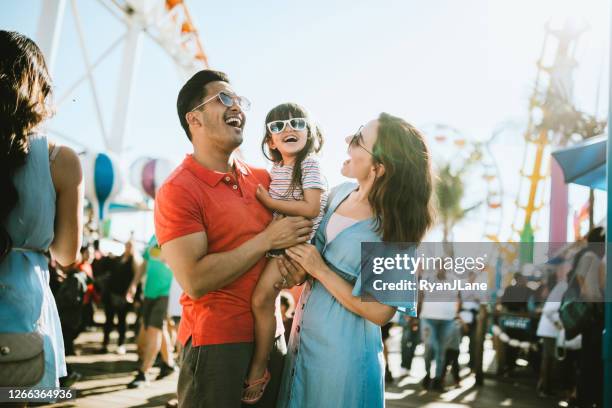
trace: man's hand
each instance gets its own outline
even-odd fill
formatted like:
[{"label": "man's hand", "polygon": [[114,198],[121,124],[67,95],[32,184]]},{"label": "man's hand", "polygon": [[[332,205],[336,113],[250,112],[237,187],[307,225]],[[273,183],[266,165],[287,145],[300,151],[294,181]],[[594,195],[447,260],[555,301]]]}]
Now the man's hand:
[{"label": "man's hand", "polygon": [[283,278],[282,281],[278,282],[274,285],[277,290],[288,289],[298,284],[303,283],[306,279],[307,272],[297,263],[285,256],[280,257],[274,259],[278,262],[279,270]]},{"label": "man's hand", "polygon": [[267,242],[268,250],[275,249],[283,249],[302,243],[307,242],[311,234],[313,222],[302,217],[285,217],[281,219],[274,219],[263,232]]}]

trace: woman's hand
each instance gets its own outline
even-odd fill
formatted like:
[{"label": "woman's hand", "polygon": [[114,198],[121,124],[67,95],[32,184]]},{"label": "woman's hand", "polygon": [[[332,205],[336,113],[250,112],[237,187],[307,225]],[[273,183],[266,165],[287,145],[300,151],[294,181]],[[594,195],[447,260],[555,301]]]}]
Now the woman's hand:
[{"label": "woman's hand", "polygon": [[317,279],[320,279],[321,275],[329,269],[315,246],[311,244],[300,244],[286,249],[286,254],[293,260],[300,264],[303,269],[312,276]]}]

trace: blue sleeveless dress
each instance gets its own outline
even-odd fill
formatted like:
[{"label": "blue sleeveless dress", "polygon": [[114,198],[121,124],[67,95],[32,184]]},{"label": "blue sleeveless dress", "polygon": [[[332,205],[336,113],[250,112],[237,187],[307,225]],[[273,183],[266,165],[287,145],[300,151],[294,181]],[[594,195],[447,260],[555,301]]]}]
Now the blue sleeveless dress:
[{"label": "blue sleeveless dress", "polygon": [[19,199],[17,205],[9,215],[7,229],[13,241],[13,249],[0,264],[0,332],[13,333],[39,331],[44,337],[45,371],[43,378],[35,387],[59,387],[58,378],[66,375],[63,339],[59,317],[54,299],[49,286],[48,260],[42,253],[49,248],[54,236],[54,223],[56,204],[56,195],[50,172],[48,145],[46,137],[33,134],[30,138],[30,149],[25,165],[18,169],[14,176],[13,181],[19,193]]},{"label": "blue sleeveless dress", "polygon": [[[317,280],[312,283],[308,281],[296,307],[282,378],[277,407],[282,408],[384,408],[384,370],[383,347],[380,327],[347,309]],[[335,188],[330,195],[329,206],[316,233],[313,242],[330,268],[345,280],[353,284],[353,296],[360,296],[362,288],[361,269],[361,242],[382,242],[376,233],[373,219],[362,220],[341,231],[333,240],[328,242],[325,231],[330,217],[346,197],[358,187],[355,183],[344,183]],[[398,308],[404,313],[416,316],[416,297],[407,297],[403,302],[382,302]]]}]

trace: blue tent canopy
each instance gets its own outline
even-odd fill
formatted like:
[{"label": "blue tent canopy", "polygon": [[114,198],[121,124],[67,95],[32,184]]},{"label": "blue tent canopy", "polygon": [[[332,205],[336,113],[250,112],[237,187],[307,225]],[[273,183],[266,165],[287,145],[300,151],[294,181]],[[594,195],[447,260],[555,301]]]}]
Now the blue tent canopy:
[{"label": "blue tent canopy", "polygon": [[558,162],[562,169],[566,183],[572,183],[581,185],[596,189],[607,190],[606,175],[606,163],[607,135],[591,138],[581,143],[566,148],[560,149],[552,153],[553,157]]}]

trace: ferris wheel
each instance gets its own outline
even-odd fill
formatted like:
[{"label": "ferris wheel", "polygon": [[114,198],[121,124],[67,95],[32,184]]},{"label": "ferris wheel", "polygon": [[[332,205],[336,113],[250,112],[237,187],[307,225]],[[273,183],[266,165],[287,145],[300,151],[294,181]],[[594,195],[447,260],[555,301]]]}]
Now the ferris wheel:
[{"label": "ferris wheel", "polygon": [[471,221],[481,225],[481,237],[489,237],[498,235],[502,226],[503,214],[503,189],[499,169],[489,147],[495,136],[487,141],[475,141],[467,137],[457,129],[445,124],[437,124],[424,125],[423,130],[431,146],[433,162],[438,172],[446,171],[452,176],[461,176],[463,192],[460,205],[464,209],[472,209],[466,213],[466,220]]},{"label": "ferris wheel", "polygon": [[[84,27],[79,7],[83,4],[76,0],[43,0],[37,35],[37,41],[46,57],[50,71],[53,71],[58,51],[61,31],[65,16],[67,3],[69,3],[77,35],[81,55],[85,68],[85,73],[73,81],[55,100],[56,109],[60,110],[76,89],[86,83],[90,89],[95,109],[97,125],[103,137],[106,150],[121,155],[123,149],[132,98],[133,85],[141,51],[142,38],[146,36],[159,45],[173,61],[178,73],[184,79],[199,70],[208,67],[208,59],[188,9],[183,0],[101,0],[97,1],[108,13],[124,25],[126,31],[93,59],[84,34]],[[97,67],[106,60],[120,46],[124,47],[121,61],[113,119],[109,127],[102,116],[101,101],[99,95],[99,85],[95,80],[93,74]],[[71,135],[62,135],[69,139]]]},{"label": "ferris wheel", "polygon": [[[67,18],[72,18],[85,72],[72,80],[69,85],[58,90],[54,103],[55,110],[61,115],[63,106],[81,86],[87,86],[93,102],[96,126],[103,139],[104,151],[93,151],[70,134],[56,129],[47,129],[48,132],[82,147],[81,159],[84,172],[86,196],[90,214],[97,222],[98,231],[102,230],[102,223],[108,216],[114,199],[125,184],[118,163],[123,157],[133,95],[133,88],[142,50],[142,42],[145,37],[157,44],[172,61],[182,82],[196,72],[209,66],[208,59],[188,8],[183,0],[96,0],[102,12],[122,23],[124,30],[106,49],[96,50],[86,41],[81,7],[84,3],[77,0],[43,0],[36,39],[46,58],[49,70],[53,72],[58,53],[62,28]],[[138,158],[129,168],[130,174],[127,178],[134,187],[142,193],[142,203],[130,206],[114,205],[121,210],[149,210],[150,206],[142,204],[154,197],[156,191],[173,167],[162,158]],[[110,86],[96,81],[94,75],[95,70],[122,46],[118,80],[112,85],[117,87],[113,108],[113,117],[110,123],[104,120],[100,88]]]}]

